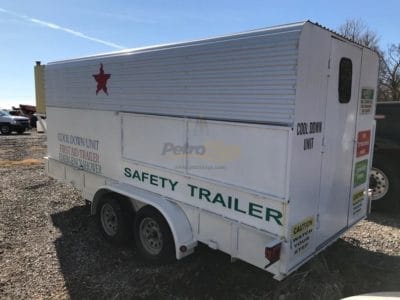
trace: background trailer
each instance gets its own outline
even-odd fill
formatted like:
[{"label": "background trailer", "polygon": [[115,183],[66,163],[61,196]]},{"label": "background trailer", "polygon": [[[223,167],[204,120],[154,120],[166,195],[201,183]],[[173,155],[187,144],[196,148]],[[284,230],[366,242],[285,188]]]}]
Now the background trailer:
[{"label": "background trailer", "polygon": [[111,241],[122,242],[132,231],[140,253],[149,260],[179,259],[193,252],[198,241],[273,273],[277,279],[283,278],[335,240],[345,231],[368,214],[369,202],[367,193],[374,133],[374,114],[378,67],[378,57],[376,53],[312,22],[303,22],[198,41],[143,48],[51,63],[45,67],[45,83],[48,124],[48,149],[47,170],[49,175],[72,184],[83,192],[84,198],[92,202],[92,213],[97,215],[101,231]]}]

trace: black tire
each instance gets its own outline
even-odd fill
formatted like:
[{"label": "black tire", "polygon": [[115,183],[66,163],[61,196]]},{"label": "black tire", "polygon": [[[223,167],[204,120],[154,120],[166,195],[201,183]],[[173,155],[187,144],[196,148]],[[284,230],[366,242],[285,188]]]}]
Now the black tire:
[{"label": "black tire", "polygon": [[125,244],[132,240],[132,226],[134,218],[133,210],[129,202],[129,200],[122,196],[114,193],[108,193],[100,201],[97,208],[97,215],[96,213],[98,227],[105,239],[115,244]]},{"label": "black tire", "polygon": [[[382,152],[384,153],[374,154],[373,167],[372,174],[370,178],[370,187],[373,191],[373,198],[374,196],[374,190],[376,189],[376,185],[385,186],[385,192],[381,193],[381,196],[372,201],[372,209],[376,211],[395,212],[400,212],[400,170],[398,161],[399,159],[399,155],[391,152]],[[373,173],[378,174],[378,176],[374,176]]]},{"label": "black tire", "polygon": [[[172,233],[168,224],[164,217],[163,217],[159,211],[151,206],[145,206],[138,211],[134,221],[134,237],[136,246],[141,256],[150,263],[169,263],[175,260],[175,245]],[[161,240],[161,243],[158,241]]]},{"label": "black tire", "polygon": [[32,116],[30,119],[30,124],[31,128],[36,128],[37,126],[36,121],[37,123],[38,119],[36,116]]},{"label": "black tire", "polygon": [[11,134],[11,129],[9,125],[3,124],[5,125],[1,125],[0,128],[0,132],[5,135],[7,135]]},{"label": "black tire", "polygon": [[17,129],[17,134],[23,134],[25,132],[25,128],[21,128],[23,129]]}]

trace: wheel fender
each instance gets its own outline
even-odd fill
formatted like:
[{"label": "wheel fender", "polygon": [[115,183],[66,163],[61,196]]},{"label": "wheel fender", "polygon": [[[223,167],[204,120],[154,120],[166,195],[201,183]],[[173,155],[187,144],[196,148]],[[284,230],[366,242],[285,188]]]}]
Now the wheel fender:
[{"label": "wheel fender", "polygon": [[[180,259],[192,253],[197,245],[197,241],[194,240],[192,229],[190,223],[182,209],[177,204],[165,197],[155,193],[151,192],[129,185],[121,183],[113,183],[109,185],[100,187],[93,198],[92,205],[92,213],[96,212],[97,203],[105,193],[114,192],[125,196],[131,199],[133,206],[135,201],[135,200],[154,207],[163,215],[170,227],[175,243],[176,258]],[[186,246],[186,251],[183,252],[180,250],[182,246]]]}]

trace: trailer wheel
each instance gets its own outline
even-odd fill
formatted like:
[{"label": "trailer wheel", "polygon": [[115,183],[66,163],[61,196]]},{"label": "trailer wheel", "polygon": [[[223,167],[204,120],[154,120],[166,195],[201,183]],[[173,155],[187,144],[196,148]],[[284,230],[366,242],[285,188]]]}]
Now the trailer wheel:
[{"label": "trailer wheel", "polygon": [[369,188],[372,189],[372,208],[377,211],[395,212],[399,210],[400,206],[400,202],[398,198],[400,197],[400,175],[397,169],[396,158],[388,154],[384,155],[375,155],[371,172]]},{"label": "trailer wheel", "polygon": [[384,171],[375,167],[372,167],[370,177],[370,186],[369,186],[372,191],[372,199],[373,201],[382,199],[387,193],[389,191],[389,187],[390,185],[389,180]]},{"label": "trailer wheel", "polygon": [[1,125],[0,128],[0,132],[5,135],[11,134],[11,129],[9,125]]},{"label": "trailer wheel", "polygon": [[158,210],[150,206],[146,206],[138,211],[134,223],[134,237],[137,248],[143,258],[150,262],[159,263],[167,263],[173,261],[175,258],[175,249],[174,240],[169,226],[167,222]]},{"label": "trailer wheel", "polygon": [[109,241],[116,244],[124,244],[132,239],[132,231],[131,229],[133,218],[134,217],[132,211],[126,202],[125,198],[117,194],[110,193],[110,194],[105,195],[98,205],[97,212],[97,220],[98,226],[103,236]]}]

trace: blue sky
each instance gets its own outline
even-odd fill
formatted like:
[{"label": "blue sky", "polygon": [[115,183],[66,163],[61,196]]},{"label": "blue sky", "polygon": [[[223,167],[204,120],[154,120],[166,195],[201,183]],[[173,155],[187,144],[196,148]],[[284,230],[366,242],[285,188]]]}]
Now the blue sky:
[{"label": "blue sky", "polygon": [[0,108],[8,108],[12,105],[25,104],[33,104],[35,100],[33,70],[34,61],[39,60],[45,63],[57,60],[113,51],[121,48],[132,48],[149,45],[197,39],[310,19],[332,29],[336,29],[347,19],[352,18],[361,19],[380,35],[380,46],[384,48],[391,43],[400,43],[399,22],[400,0],[378,1],[344,1],[340,0],[330,1],[294,1],[290,0],[272,1],[248,1],[188,0],[184,1],[174,0],[158,1],[148,0],[144,1],[94,0],[20,0],[0,0]]}]

